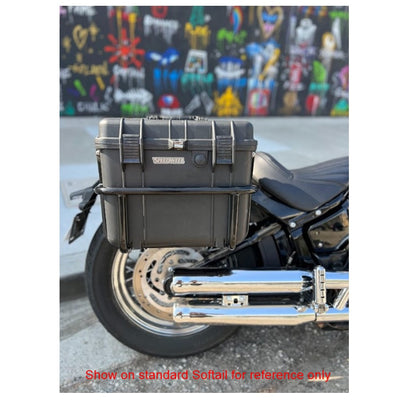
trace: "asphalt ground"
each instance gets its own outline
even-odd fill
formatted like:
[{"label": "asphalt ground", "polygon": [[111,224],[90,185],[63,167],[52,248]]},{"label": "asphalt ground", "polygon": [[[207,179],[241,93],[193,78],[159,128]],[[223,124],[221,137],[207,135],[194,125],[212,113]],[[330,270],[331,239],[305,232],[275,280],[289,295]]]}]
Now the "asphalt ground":
[{"label": "asphalt ground", "polygon": [[[92,311],[84,290],[83,272],[86,253],[91,238],[101,221],[100,207],[97,203],[90,214],[84,236],[69,246],[63,239],[76,213],[78,201],[69,201],[69,194],[96,181],[97,171],[93,142],[96,135],[99,118],[64,118],[60,119],[60,356],[60,392],[77,393],[101,392],[114,393],[130,392],[141,393],[232,393],[236,392],[257,393],[345,393],[349,391],[349,332],[323,330],[312,324],[289,327],[242,327],[224,343],[214,349],[199,355],[176,359],[168,359],[145,356],[126,347],[113,338],[100,324]],[[255,136],[259,143],[257,150],[269,152],[288,168],[297,168],[348,154],[348,118],[294,118],[279,118],[251,119],[255,129]],[[260,379],[250,378],[251,372],[290,372],[303,373],[304,379]],[[189,378],[180,380],[164,379],[140,379],[139,372],[187,372]],[[88,379],[87,371],[116,373],[116,379]],[[195,371],[205,374],[227,371],[228,379],[214,379],[207,374],[207,379],[195,379]],[[232,379],[232,371],[246,373],[242,379]],[[326,380],[307,379],[317,372]],[[134,373],[135,379],[123,379],[128,373]]]},{"label": "asphalt ground", "polygon": [[[94,392],[117,393],[283,393],[347,393],[349,389],[349,332],[323,330],[312,324],[308,324],[291,327],[242,327],[224,343],[202,354],[174,359],[151,357],[131,350],[112,337],[97,320],[86,297],[61,303],[60,314],[60,393],[90,393]],[[260,379],[250,378],[250,372],[263,372],[303,372],[303,379]],[[140,379],[140,372],[187,372],[188,379],[173,380],[169,379]],[[116,373],[116,379],[90,379],[95,371]],[[227,379],[212,379],[209,370],[217,377],[216,372],[228,371]],[[323,380],[307,379],[308,373],[325,373]],[[238,379],[232,379],[232,371],[241,372],[242,376]],[[124,379],[130,372],[134,372],[134,379]],[[208,379],[195,379],[198,375]]]}]

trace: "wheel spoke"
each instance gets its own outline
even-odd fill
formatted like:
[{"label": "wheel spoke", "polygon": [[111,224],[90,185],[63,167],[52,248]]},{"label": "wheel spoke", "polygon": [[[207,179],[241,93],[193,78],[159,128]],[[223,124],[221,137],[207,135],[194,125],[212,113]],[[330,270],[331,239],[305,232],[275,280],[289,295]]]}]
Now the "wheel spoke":
[{"label": "wheel spoke", "polygon": [[172,308],[174,300],[164,292],[162,283],[169,267],[173,264],[182,266],[194,261],[199,261],[202,257],[192,249],[183,249],[149,249],[140,253],[136,251],[134,255],[117,252],[112,269],[112,285],[114,294],[121,309],[130,320],[145,329],[153,333],[169,336],[182,336],[195,333],[207,328],[207,325],[191,325],[175,324],[172,319]]}]

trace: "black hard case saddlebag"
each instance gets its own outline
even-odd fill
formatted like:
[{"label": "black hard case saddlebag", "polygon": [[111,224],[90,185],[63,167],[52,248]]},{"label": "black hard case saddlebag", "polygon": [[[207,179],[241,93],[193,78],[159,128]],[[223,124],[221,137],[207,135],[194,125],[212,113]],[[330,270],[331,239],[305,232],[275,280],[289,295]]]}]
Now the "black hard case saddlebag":
[{"label": "black hard case saddlebag", "polygon": [[165,119],[159,118],[106,118],[99,123],[99,134],[95,142],[101,184],[95,190],[101,197],[104,230],[110,243],[124,251],[134,248],[183,246],[200,247],[234,247],[246,237],[249,223],[253,154],[258,143],[253,139],[253,126],[247,121],[212,121],[195,117],[186,119]]}]

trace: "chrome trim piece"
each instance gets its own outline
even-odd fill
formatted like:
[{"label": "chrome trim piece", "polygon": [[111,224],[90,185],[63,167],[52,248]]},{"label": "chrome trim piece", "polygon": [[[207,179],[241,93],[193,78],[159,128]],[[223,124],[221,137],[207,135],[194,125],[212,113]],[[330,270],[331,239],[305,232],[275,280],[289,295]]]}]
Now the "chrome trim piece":
[{"label": "chrome trim piece", "polygon": [[222,298],[222,305],[224,306],[235,307],[239,307],[248,306],[248,296],[246,295],[223,295]]},{"label": "chrome trim piece", "polygon": [[314,270],[314,310],[319,313],[324,313],[328,310],[328,306],[326,303],[327,299],[326,286],[326,274],[325,269],[321,266],[317,266]]}]

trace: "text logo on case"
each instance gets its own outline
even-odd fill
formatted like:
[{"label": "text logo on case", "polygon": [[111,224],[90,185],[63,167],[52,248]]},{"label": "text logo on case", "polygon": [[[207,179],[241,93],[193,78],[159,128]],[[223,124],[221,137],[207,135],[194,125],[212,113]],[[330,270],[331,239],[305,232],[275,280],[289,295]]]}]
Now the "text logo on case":
[{"label": "text logo on case", "polygon": [[152,157],[153,164],[185,164],[185,160],[184,157]]}]

